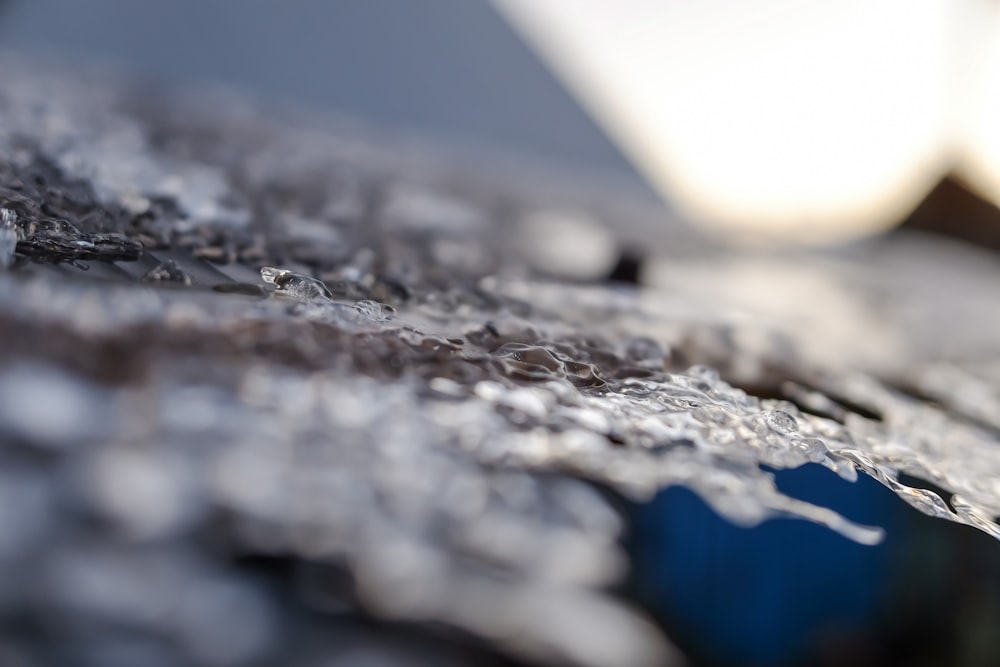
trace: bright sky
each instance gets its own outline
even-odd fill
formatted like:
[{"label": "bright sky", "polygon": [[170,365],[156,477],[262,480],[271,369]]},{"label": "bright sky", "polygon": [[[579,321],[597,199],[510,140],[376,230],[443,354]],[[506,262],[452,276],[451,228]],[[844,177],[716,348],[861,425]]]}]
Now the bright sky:
[{"label": "bright sky", "polygon": [[986,198],[1000,204],[1000,3],[989,0],[704,0],[495,0],[498,7],[543,55],[665,196],[684,213],[725,232],[765,241],[776,238],[823,243],[855,237],[900,222],[947,171],[955,170]]}]

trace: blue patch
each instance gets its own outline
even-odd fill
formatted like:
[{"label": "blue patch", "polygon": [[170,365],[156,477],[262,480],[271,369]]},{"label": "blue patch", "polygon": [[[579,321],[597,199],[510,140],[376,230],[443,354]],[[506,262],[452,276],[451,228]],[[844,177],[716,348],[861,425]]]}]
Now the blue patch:
[{"label": "blue patch", "polygon": [[778,471],[774,478],[785,494],[832,509],[859,523],[884,527],[889,532],[885,543],[868,547],[850,541],[824,527],[801,520],[779,518],[750,529],[737,527],[722,519],[691,491],[680,487],[668,488],[648,504],[635,506],[632,510],[634,579],[638,597],[661,619],[670,635],[694,657],[721,664],[758,665],[788,665],[800,659],[826,629],[862,630],[871,624],[888,584],[893,535],[907,509],[879,483],[863,475],[853,484],[817,465],[812,464],[793,470]]}]

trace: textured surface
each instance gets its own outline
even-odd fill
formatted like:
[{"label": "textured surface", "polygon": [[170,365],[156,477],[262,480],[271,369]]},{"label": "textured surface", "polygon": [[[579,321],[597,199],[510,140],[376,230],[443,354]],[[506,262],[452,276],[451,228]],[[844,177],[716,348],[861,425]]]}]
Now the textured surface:
[{"label": "textured surface", "polygon": [[[673,651],[656,628],[612,591],[630,565],[618,543],[624,527],[603,489],[642,501],[671,484],[689,487],[729,521],[749,526],[777,516],[806,518],[867,544],[882,532],[782,494],[771,471],[817,463],[848,480],[867,473],[923,512],[999,535],[1000,465],[996,320],[984,305],[997,302],[998,269],[972,253],[897,237],[839,256],[736,256],[598,195],[507,181],[353,134],[282,128],[228,98],[166,104],[102,82],[62,78],[33,67],[6,65],[14,75],[0,94],[0,252],[9,272],[0,276],[0,437],[0,556],[11,576],[0,589],[10,662],[59,665],[64,651],[96,664],[261,664],[280,654],[283,664],[313,664],[318,658],[410,664],[504,660],[592,665],[643,665],[665,662]],[[649,235],[642,289],[601,283],[610,257],[592,248],[626,247]],[[323,628],[362,625],[349,642]],[[957,494],[944,500],[915,479]],[[392,630],[393,645],[366,642]]]}]

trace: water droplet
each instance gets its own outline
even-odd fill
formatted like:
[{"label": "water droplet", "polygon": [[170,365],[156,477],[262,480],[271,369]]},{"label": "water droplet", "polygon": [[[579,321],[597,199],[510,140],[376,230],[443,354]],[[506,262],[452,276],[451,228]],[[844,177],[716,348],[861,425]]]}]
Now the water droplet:
[{"label": "water droplet", "polygon": [[769,411],[764,413],[764,418],[771,429],[780,434],[787,435],[798,432],[799,428],[795,417],[784,411],[779,410]]},{"label": "water droplet", "polygon": [[332,294],[323,282],[307,275],[273,267],[263,267],[260,271],[262,279],[267,283],[274,284],[276,293],[305,301],[316,300],[332,300]]},{"label": "water droplet", "polygon": [[541,346],[535,346],[518,343],[508,343],[503,345],[494,352],[495,356],[501,360],[506,371],[513,377],[529,380],[548,380],[554,377],[565,377],[565,366],[550,350]]},{"label": "water droplet", "polygon": [[817,463],[820,462],[826,458],[826,447],[822,440],[815,438],[798,438],[793,441],[792,446],[794,450],[804,455],[809,461]]},{"label": "water droplet", "polygon": [[391,319],[395,311],[392,307],[375,301],[366,299],[357,301],[354,305],[356,310],[361,314],[373,320],[380,321]]}]

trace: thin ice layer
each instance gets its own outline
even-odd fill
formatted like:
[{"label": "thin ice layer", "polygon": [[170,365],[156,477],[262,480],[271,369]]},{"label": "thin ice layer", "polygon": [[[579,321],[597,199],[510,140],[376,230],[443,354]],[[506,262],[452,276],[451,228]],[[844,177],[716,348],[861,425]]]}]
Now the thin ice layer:
[{"label": "thin ice layer", "polygon": [[[372,159],[365,142],[262,122],[240,106],[146,104],[107,84],[84,85],[14,66],[0,106],[0,207],[16,212],[12,270],[0,274],[0,323],[8,334],[0,348],[0,435],[16,446],[0,463],[0,494],[19,510],[0,517],[0,553],[10,580],[32,583],[0,594],[0,610],[79,620],[107,635],[126,625],[194,664],[267,663],[267,647],[314,646],[274,616],[300,617],[308,606],[461,630],[509,658],[541,664],[661,664],[671,650],[655,628],[607,588],[625,575],[620,519],[592,482],[642,500],[674,484],[690,488],[730,521],[747,526],[783,516],[815,521],[865,543],[881,533],[778,491],[770,471],[815,463],[848,480],[870,474],[920,511],[996,534],[1000,376],[996,368],[1000,276],[993,260],[897,239],[843,257],[735,257],[682,237],[658,215],[633,228],[625,212],[608,215],[608,231],[675,254],[638,259],[641,288],[559,283],[563,269],[526,252],[523,231],[540,213],[537,198],[458,168],[434,183],[426,160]],[[285,600],[273,599],[228,558],[293,561],[311,576]],[[546,253],[586,261],[569,232],[545,236]],[[211,601],[198,623],[157,610],[186,608],[188,589]],[[902,474],[958,494],[947,500],[899,482]],[[233,608],[245,612],[255,632],[236,640]],[[232,653],[213,654],[205,636],[234,637]],[[73,651],[81,639],[44,622]]]}]

